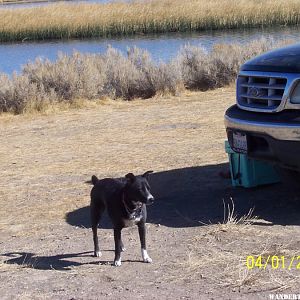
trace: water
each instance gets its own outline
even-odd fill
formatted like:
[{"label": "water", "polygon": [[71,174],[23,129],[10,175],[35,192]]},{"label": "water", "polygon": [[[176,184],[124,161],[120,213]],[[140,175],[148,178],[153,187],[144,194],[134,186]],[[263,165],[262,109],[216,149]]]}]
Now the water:
[{"label": "water", "polygon": [[286,38],[294,39],[300,41],[300,32],[298,27],[290,27],[288,28],[283,27],[279,28],[260,29],[242,30],[218,31],[210,31],[198,33],[178,34],[179,33],[156,35],[150,35],[127,38],[102,39],[84,40],[76,40],[36,42],[4,43],[0,44],[0,72],[11,74],[14,71],[20,72],[22,66],[28,62],[33,61],[38,57],[47,58],[51,60],[56,60],[59,51],[67,54],[71,54],[75,51],[86,53],[104,53],[109,45],[125,53],[128,47],[135,46],[147,50],[155,61],[168,61],[176,56],[181,47],[187,44],[205,47],[208,51],[215,43],[245,43],[263,37],[271,37],[276,40]]}]

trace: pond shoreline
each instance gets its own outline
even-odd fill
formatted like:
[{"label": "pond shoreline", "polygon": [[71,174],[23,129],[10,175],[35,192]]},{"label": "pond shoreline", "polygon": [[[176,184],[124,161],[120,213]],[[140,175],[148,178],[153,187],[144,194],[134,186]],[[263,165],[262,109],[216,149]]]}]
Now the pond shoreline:
[{"label": "pond shoreline", "polygon": [[209,52],[217,44],[246,44],[252,41],[264,38],[271,41],[274,40],[278,41],[284,39],[296,41],[300,40],[300,35],[299,26],[283,27],[272,26],[274,27],[259,30],[255,29],[229,30],[230,31],[222,30],[206,31],[199,33],[176,33],[154,34],[143,35],[128,37],[122,37],[106,39],[102,38],[40,41],[8,42],[0,43],[0,73],[5,73],[10,75],[14,72],[20,73],[24,65],[31,61],[32,62],[39,58],[55,61],[58,57],[58,53],[62,53],[70,55],[75,52],[90,54],[104,54],[109,46],[113,47],[126,54],[128,49],[136,47],[147,51],[155,63],[163,62],[167,63],[176,57],[181,48],[187,45],[201,47]]}]

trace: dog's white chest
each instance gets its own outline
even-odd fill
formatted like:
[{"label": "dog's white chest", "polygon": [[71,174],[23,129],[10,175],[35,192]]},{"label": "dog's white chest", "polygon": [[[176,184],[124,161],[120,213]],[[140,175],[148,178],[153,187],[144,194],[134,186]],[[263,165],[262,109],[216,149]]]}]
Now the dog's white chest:
[{"label": "dog's white chest", "polygon": [[125,227],[129,227],[135,225],[140,221],[141,221],[142,217],[140,215],[139,217],[135,217],[131,219],[123,219]]}]

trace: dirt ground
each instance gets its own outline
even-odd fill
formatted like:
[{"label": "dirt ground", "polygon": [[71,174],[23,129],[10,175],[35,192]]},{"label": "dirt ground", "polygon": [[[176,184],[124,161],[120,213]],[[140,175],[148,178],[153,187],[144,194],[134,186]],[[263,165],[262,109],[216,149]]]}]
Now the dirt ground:
[{"label": "dirt ground", "polygon": [[[299,271],[297,267],[300,244],[299,232],[300,216],[299,192],[296,185],[288,182],[251,189],[233,188],[229,179],[224,179],[220,174],[229,170],[224,147],[225,134],[223,122],[224,111],[234,100],[234,87],[203,93],[190,93],[167,99],[127,102],[116,101],[74,110],[63,111],[46,115],[0,116],[0,206],[0,299],[269,299],[270,294],[288,293],[300,294]],[[123,230],[123,238],[127,251],[123,253],[122,266],[118,268],[111,265],[114,254],[113,234],[107,218],[103,220],[99,234],[103,256],[99,258],[92,257],[92,237],[89,220],[89,194],[91,187],[84,183],[94,174],[100,177],[118,177],[130,172],[141,173],[147,170],[155,170],[150,181],[156,201],[148,210],[147,239],[148,251],[153,260],[152,264],[142,264],[137,231],[134,227]],[[257,265],[248,271],[246,265],[246,256],[277,257],[281,258],[279,266],[268,264],[261,268]],[[254,213],[241,220],[252,208]]]}]

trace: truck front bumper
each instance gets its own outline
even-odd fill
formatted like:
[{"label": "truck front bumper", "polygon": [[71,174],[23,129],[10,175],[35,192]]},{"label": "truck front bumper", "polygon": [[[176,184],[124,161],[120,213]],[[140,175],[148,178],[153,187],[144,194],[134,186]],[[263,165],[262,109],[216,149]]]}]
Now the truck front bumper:
[{"label": "truck front bumper", "polygon": [[296,110],[290,111],[284,111],[280,113],[273,114],[250,112],[239,109],[235,104],[227,110],[225,114],[225,125],[229,142],[232,147],[232,136],[234,131],[242,132],[247,135],[248,145],[248,156],[257,159],[266,160],[290,169],[300,171],[300,111]]}]

